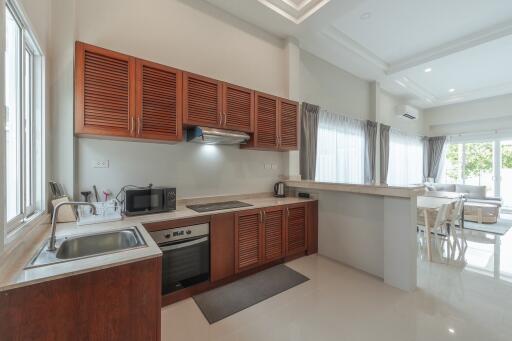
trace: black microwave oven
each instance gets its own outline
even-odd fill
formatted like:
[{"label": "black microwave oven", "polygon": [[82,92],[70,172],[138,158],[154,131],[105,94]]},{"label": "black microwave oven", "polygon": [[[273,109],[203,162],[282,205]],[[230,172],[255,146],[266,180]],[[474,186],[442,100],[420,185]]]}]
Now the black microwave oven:
[{"label": "black microwave oven", "polygon": [[124,207],[125,211],[125,215],[130,216],[166,212],[171,211],[176,209],[176,188],[160,187],[150,187],[152,188],[136,189],[127,189],[125,192],[125,203]]}]

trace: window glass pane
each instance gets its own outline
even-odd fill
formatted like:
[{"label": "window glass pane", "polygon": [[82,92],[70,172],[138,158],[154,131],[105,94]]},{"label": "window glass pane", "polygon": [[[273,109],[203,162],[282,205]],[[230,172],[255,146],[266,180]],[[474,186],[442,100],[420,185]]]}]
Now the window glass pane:
[{"label": "window glass pane", "polygon": [[20,77],[21,73],[20,65],[21,35],[21,29],[8,8],[6,8],[6,39],[5,68],[5,90],[6,112],[6,172],[7,182],[6,195],[7,221],[9,221],[21,213],[21,144],[21,124],[20,87],[21,81]]},{"label": "window glass pane", "polygon": [[447,149],[445,158],[444,167],[444,177],[443,182],[448,183],[462,183],[462,150],[463,144],[450,144]]},{"label": "window glass pane", "polygon": [[32,103],[33,101],[33,66],[32,68],[33,59],[32,54],[26,48],[24,59],[25,63],[24,68],[24,104],[25,142],[24,146],[25,148],[25,162],[24,166],[25,176],[25,200],[26,214],[31,213],[34,204],[33,179],[34,175],[33,166],[33,107]]},{"label": "window glass pane", "polygon": [[464,183],[469,185],[486,186],[486,191],[488,196],[494,195],[493,146],[493,142],[487,142],[483,143],[468,143],[464,144],[464,153],[465,157],[464,164]]},{"label": "window glass pane", "polygon": [[501,170],[500,176],[501,180],[500,184],[501,188],[501,196],[504,202],[504,206],[508,207],[512,207],[512,145],[512,141],[502,141],[501,144]]}]

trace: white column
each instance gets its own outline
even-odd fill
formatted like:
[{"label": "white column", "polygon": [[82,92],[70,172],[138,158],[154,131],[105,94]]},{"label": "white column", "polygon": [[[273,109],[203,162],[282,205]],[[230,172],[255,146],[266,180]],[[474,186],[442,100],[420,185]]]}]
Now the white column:
[{"label": "white column", "polygon": [[[288,80],[288,98],[292,100],[299,101],[300,99],[300,49],[296,40],[292,38],[288,38],[285,43],[285,48],[287,60]],[[299,153],[298,151],[285,152],[285,162],[287,165],[287,174],[285,174],[288,179],[297,180],[301,180]]]},{"label": "white column", "polygon": [[390,285],[410,292],[415,290],[417,286],[417,234],[416,230],[417,208],[417,197],[406,198],[384,197],[384,282]]}]

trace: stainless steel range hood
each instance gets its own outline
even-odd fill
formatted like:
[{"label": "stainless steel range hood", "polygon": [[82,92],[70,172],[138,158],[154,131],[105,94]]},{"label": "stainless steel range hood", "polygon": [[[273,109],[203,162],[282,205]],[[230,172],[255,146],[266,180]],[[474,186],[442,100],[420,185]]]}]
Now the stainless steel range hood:
[{"label": "stainless steel range hood", "polygon": [[230,145],[241,144],[245,143],[249,140],[250,136],[243,132],[234,131],[215,128],[203,127],[195,127],[187,130],[187,141],[192,142],[206,144],[219,144]]}]

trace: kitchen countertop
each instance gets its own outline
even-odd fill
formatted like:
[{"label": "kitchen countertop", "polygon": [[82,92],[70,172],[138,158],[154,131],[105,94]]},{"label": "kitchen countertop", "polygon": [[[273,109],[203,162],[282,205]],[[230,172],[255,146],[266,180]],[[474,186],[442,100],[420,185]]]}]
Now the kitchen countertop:
[{"label": "kitchen countertop", "polygon": [[[276,198],[267,193],[263,194],[232,196],[224,196],[184,199],[178,200],[176,211],[171,212],[131,217],[126,217],[120,221],[78,226],[74,223],[58,223],[56,237],[89,234],[116,230],[135,226],[140,232],[148,246],[139,248],[54,264],[39,267],[25,270],[26,265],[49,237],[50,226],[47,222],[33,228],[18,240],[11,242],[18,244],[7,248],[7,252],[0,253],[0,292],[15,288],[46,281],[101,269],[160,256],[161,251],[142,224],[148,223],[181,219],[200,216],[204,216],[272,206],[285,205],[315,200],[294,197]],[[238,200],[254,205],[250,207],[236,208],[218,211],[198,213],[185,206],[192,204],[198,204],[230,200]]]},{"label": "kitchen countertop", "polygon": [[425,190],[423,185],[397,186],[378,185],[360,184],[333,183],[313,181],[311,180],[304,180],[294,181],[290,180],[285,182],[288,187],[298,188],[331,191],[345,192],[383,196],[408,198],[415,197],[423,194]]}]

